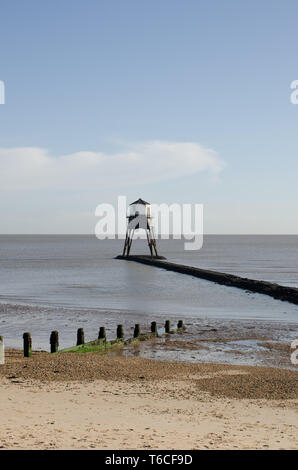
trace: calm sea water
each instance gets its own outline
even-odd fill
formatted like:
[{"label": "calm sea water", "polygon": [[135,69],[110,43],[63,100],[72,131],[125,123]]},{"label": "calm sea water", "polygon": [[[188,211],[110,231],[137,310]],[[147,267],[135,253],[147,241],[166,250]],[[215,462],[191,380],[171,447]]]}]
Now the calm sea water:
[{"label": "calm sea water", "polygon": [[[145,326],[155,319],[161,323],[168,318],[174,320],[181,318],[193,325],[200,319],[211,322],[244,321],[278,322],[287,325],[298,324],[298,306],[231,287],[221,286],[204,280],[135,263],[114,259],[122,250],[123,241],[113,240],[99,241],[93,236],[15,236],[1,235],[0,240],[0,331],[9,346],[20,347],[23,331],[31,331],[35,348],[47,348],[50,330],[58,329],[60,334],[60,345],[65,347],[74,343],[76,330],[80,325],[84,327],[87,339],[94,339],[99,326],[105,325],[112,337],[117,323],[123,323],[128,330],[136,321]],[[199,251],[184,251],[183,240],[163,240],[158,243],[160,253],[170,261],[232,273],[242,276],[270,281],[298,287],[298,236],[204,236],[204,247]],[[147,248],[144,240],[136,240],[132,246],[135,253],[145,253]]]}]

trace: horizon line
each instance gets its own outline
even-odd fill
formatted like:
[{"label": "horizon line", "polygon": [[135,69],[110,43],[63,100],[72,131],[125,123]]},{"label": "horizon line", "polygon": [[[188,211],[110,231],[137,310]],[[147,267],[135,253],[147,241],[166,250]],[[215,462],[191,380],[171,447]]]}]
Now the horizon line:
[{"label": "horizon line", "polygon": [[[104,241],[97,238],[94,233],[0,233],[0,236],[93,236],[100,241]],[[206,233],[204,234],[198,234],[204,236],[298,236],[298,233]],[[115,238],[108,238],[114,236],[113,234],[109,234],[105,239],[115,239],[119,238],[119,234],[115,235]],[[181,238],[175,238],[178,240],[184,238],[184,235],[181,235]],[[173,234],[169,234],[170,238],[173,238]],[[196,236],[193,234],[187,234],[189,235]],[[161,236],[160,232],[157,236]],[[160,240],[167,240],[165,238]]]}]

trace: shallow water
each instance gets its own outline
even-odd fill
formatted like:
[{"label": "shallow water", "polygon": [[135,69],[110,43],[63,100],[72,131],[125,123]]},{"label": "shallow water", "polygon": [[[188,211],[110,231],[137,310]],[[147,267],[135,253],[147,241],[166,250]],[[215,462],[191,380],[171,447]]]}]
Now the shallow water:
[{"label": "shallow water", "polygon": [[[135,322],[141,323],[145,329],[153,319],[161,324],[168,318],[174,321],[180,318],[192,324],[198,319],[218,321],[223,325],[235,320],[240,326],[246,320],[271,324],[280,324],[279,329],[287,331],[287,325],[298,325],[298,306],[276,300],[270,297],[216,284],[189,276],[131,262],[113,259],[121,252],[123,240],[100,241],[91,236],[4,236],[0,237],[0,333],[5,337],[6,345],[21,348],[23,331],[31,331],[34,347],[47,349],[50,330],[57,329],[60,335],[60,347],[66,347],[74,344],[77,327],[84,327],[87,341],[96,337],[99,326],[106,326],[110,336],[114,337],[117,323],[123,323],[128,336]],[[170,261],[237,274],[241,276],[267,280],[298,287],[298,236],[205,236],[203,249],[199,251],[184,251],[182,240],[163,240],[158,243],[160,252]],[[132,246],[135,253],[147,252],[144,240],[136,240]],[[249,353],[244,360],[249,361]],[[176,357],[173,351],[171,357]],[[286,332],[283,336],[286,341]]]}]

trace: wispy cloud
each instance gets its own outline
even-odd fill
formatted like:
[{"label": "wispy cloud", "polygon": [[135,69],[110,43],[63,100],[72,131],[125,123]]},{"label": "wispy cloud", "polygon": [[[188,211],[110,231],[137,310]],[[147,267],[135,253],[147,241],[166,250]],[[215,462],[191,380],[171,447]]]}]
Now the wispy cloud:
[{"label": "wispy cloud", "polygon": [[40,148],[0,148],[0,184],[2,189],[8,190],[67,189],[89,189],[110,188],[141,183],[148,183],[162,181],[194,174],[202,172],[217,177],[224,167],[224,163],[218,156],[214,150],[204,148],[200,144],[193,142],[150,141],[132,144],[123,152],[111,154],[83,151],[57,157],[51,156],[47,150]]}]

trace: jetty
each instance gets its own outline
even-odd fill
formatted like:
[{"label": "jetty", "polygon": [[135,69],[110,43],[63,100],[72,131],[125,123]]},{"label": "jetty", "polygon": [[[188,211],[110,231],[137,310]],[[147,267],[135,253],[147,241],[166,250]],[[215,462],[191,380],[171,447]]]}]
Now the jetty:
[{"label": "jetty", "polygon": [[115,258],[119,259],[136,262],[168,270],[218,283],[219,284],[242,289],[270,296],[276,299],[289,302],[294,304],[298,304],[298,288],[283,286],[278,284],[265,281],[240,277],[232,274],[199,268],[175,263],[169,262],[165,258],[158,256],[135,255],[125,256],[120,255]]}]

